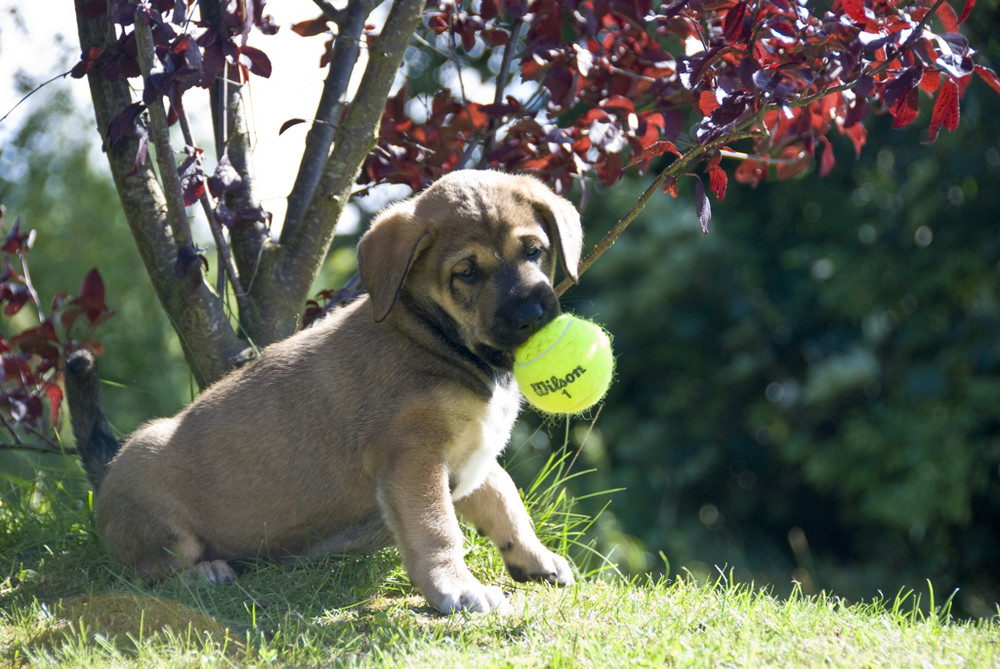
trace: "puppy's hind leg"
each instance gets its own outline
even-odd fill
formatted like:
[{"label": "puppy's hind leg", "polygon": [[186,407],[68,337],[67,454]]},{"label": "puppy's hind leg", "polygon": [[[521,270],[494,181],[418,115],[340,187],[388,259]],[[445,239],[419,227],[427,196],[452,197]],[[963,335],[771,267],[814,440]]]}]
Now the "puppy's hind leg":
[{"label": "puppy's hind leg", "polygon": [[160,518],[137,506],[119,504],[101,511],[119,511],[119,513],[100,513],[99,518],[100,531],[112,553],[121,561],[134,567],[139,577],[147,581],[161,580],[175,574],[181,574],[188,582],[227,583],[235,580],[235,573],[225,561],[206,559],[206,545],[196,534],[186,527],[168,524]]}]

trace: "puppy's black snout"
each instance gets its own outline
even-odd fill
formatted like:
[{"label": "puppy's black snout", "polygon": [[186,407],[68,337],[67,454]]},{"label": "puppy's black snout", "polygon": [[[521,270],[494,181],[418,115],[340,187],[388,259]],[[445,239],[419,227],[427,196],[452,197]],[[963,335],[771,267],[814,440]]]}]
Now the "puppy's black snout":
[{"label": "puppy's black snout", "polygon": [[539,302],[532,301],[520,306],[513,315],[513,323],[519,332],[529,336],[541,328],[545,321],[545,310]]}]

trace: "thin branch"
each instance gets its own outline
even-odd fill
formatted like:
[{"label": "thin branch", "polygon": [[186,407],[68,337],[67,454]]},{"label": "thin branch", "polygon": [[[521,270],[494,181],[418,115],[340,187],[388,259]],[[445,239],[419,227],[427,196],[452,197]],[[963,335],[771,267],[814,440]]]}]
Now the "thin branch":
[{"label": "thin branch", "polygon": [[[289,196],[283,231],[291,232],[299,225],[313,198],[335,137],[349,83],[360,53],[361,41],[366,19],[376,4],[373,0],[366,0],[349,3],[344,15],[339,13],[338,31],[330,61],[328,72],[314,119],[306,138],[306,145],[293,188]],[[316,0],[327,16],[326,3]]]},{"label": "thin branch", "polygon": [[0,422],[10,435],[11,441],[0,442],[0,450],[22,450],[45,453],[60,454],[77,454],[76,448],[66,447],[57,442],[53,442],[43,434],[29,426],[25,428],[28,432],[41,439],[42,443],[35,443],[25,442],[4,415],[0,412]]},{"label": "thin branch", "polygon": [[17,254],[21,262],[22,274],[24,280],[24,284],[29,293],[31,299],[35,306],[39,323],[44,324],[46,319],[44,314],[43,309],[39,295],[33,284],[27,260],[22,249]]},{"label": "thin branch", "polygon": [[[151,132],[156,150],[156,157],[160,170],[160,178],[166,199],[169,223],[176,246],[180,248],[192,246],[191,234],[184,206],[184,196],[170,139],[166,112],[161,95],[148,104]],[[134,23],[138,58],[145,84],[148,85],[149,78],[158,68],[152,34],[141,5],[137,5],[134,16]]]},{"label": "thin branch", "polygon": [[[505,47],[501,63],[501,67],[496,79],[496,86],[494,98],[494,105],[500,105],[503,101],[517,44],[524,21],[519,17],[513,21],[510,30],[510,38]],[[485,167],[486,158],[495,145],[497,133],[500,125],[496,117],[491,117],[486,137],[483,141],[483,149],[480,166]],[[478,143],[477,141],[471,141],[460,161],[460,166],[464,165],[471,156],[472,152]]]},{"label": "thin branch", "polygon": [[[449,31],[448,38],[449,57],[455,70],[458,80],[462,102],[463,106],[468,106],[468,101],[465,89],[461,63],[458,56],[456,44],[457,37],[453,28]],[[453,14],[458,11],[458,7],[453,5],[452,10]],[[454,26],[454,15],[452,18],[452,26]]]},{"label": "thin branch", "polygon": [[[244,314],[249,308],[248,296],[242,285],[238,271],[231,255],[228,243],[216,216],[214,207],[207,192],[207,187],[198,199],[202,208],[217,248],[220,267],[220,271],[224,271],[232,285],[239,310]],[[178,119],[186,145],[194,147],[194,141],[186,114],[182,108],[178,108]],[[224,287],[220,284],[217,289],[221,293]]]},{"label": "thin branch", "polygon": [[0,442],[0,450],[18,450],[34,452],[46,454],[56,454],[77,455],[78,451],[75,447],[57,447],[46,444],[40,444],[20,442],[15,443],[5,442]]},{"label": "thin branch", "polygon": [[[640,196],[636,202],[629,210],[605,235],[581,261],[579,269],[579,275],[583,274],[604,252],[611,248],[619,237],[645,207],[653,195],[661,189],[668,178],[679,176],[694,161],[728,143],[762,136],[760,131],[736,131],[725,137],[705,145],[693,147],[679,157],[659,174]],[[573,285],[573,281],[565,277],[556,288],[557,295],[561,295]],[[753,124],[753,118],[746,123]]]},{"label": "thin branch", "polygon": [[4,121],[22,104],[30,97],[46,86],[61,78],[65,78],[67,75],[71,74],[72,70],[56,75],[37,86],[22,97],[0,118],[0,124]]},{"label": "thin branch", "polygon": [[23,443],[18,434],[14,428],[4,415],[0,412],[0,423],[2,423],[4,427],[10,434],[16,445],[21,445]]}]

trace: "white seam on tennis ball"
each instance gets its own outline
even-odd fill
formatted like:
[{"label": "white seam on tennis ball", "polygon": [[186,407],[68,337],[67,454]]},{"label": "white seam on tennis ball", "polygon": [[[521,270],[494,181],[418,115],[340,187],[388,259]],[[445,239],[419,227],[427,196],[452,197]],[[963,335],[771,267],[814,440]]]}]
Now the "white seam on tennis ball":
[{"label": "white seam on tennis ball", "polygon": [[571,319],[567,319],[566,324],[562,332],[552,341],[548,347],[532,359],[516,363],[518,365],[527,365],[536,361],[548,353],[562,338],[566,333],[574,321]]}]

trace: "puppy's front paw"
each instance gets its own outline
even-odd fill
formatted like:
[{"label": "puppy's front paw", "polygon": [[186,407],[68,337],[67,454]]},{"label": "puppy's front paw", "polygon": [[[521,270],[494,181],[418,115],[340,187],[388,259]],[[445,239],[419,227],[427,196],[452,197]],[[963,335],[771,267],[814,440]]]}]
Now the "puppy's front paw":
[{"label": "puppy's front paw", "polygon": [[570,563],[563,557],[540,547],[534,551],[522,551],[516,555],[505,556],[506,564],[511,577],[517,582],[541,581],[560,586],[567,586],[573,584],[575,580]]},{"label": "puppy's front paw", "polygon": [[496,586],[485,586],[471,576],[468,580],[456,581],[448,583],[438,583],[434,591],[429,594],[425,592],[425,598],[441,613],[450,614],[460,611],[468,611],[482,613],[487,613],[495,610],[502,614],[512,610],[510,604],[500,588]]}]

